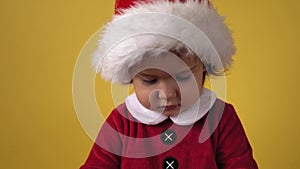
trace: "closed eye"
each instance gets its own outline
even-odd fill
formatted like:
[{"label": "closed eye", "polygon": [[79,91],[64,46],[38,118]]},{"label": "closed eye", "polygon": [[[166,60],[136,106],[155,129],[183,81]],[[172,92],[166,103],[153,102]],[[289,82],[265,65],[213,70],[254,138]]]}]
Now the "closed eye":
[{"label": "closed eye", "polygon": [[157,79],[142,79],[143,82],[149,85],[155,84],[157,81]]},{"label": "closed eye", "polygon": [[177,81],[181,81],[179,82],[185,81],[190,79],[191,75],[192,74],[188,74],[188,75],[177,76],[175,77]]}]

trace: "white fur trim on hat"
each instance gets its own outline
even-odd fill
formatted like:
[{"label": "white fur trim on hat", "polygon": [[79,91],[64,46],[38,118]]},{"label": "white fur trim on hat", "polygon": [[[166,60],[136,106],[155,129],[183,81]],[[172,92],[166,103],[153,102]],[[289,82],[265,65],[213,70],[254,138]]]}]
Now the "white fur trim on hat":
[{"label": "white fur trim on hat", "polygon": [[[224,17],[220,16],[212,5],[205,0],[199,2],[196,0],[187,0],[184,3],[179,1],[171,2],[164,0],[153,0],[152,2],[142,3],[136,3],[133,7],[122,10],[120,14],[113,17],[113,20],[105,25],[98,47],[93,56],[93,63],[97,72],[101,72],[103,78],[115,83],[129,84],[132,79],[130,72],[130,68],[140,62],[147,52],[157,49],[169,51],[169,50],[183,45],[192,50],[211,71],[208,73],[217,74],[229,68],[232,62],[232,56],[235,52],[235,48],[230,30],[224,23]],[[153,55],[159,55],[159,51],[158,53]]]}]

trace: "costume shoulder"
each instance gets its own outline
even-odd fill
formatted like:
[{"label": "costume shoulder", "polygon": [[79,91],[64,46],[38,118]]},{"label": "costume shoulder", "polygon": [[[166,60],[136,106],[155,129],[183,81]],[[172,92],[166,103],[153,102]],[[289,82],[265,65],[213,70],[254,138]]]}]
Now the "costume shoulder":
[{"label": "costume shoulder", "polygon": [[125,103],[123,103],[113,109],[109,116],[107,117],[106,122],[112,127],[123,134],[125,133],[121,132],[121,128],[122,128],[127,125],[125,124],[132,123],[137,122],[137,121],[131,114],[128,110]]}]

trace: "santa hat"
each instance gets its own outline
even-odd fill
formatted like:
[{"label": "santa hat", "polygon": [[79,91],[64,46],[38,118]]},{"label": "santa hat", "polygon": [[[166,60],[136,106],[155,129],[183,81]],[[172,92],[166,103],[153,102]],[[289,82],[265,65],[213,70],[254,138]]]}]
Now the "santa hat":
[{"label": "santa hat", "polygon": [[209,73],[216,75],[229,68],[232,62],[232,56],[235,52],[235,48],[230,30],[224,23],[224,17],[220,16],[212,4],[205,0],[116,0],[115,11],[112,21],[105,25],[98,44],[98,47],[93,56],[93,63],[97,72],[101,72],[103,78],[112,82],[126,84],[130,83],[133,77],[130,68],[139,63],[146,56],[158,56],[161,51],[167,51],[180,48],[184,46],[198,56],[205,65]]}]

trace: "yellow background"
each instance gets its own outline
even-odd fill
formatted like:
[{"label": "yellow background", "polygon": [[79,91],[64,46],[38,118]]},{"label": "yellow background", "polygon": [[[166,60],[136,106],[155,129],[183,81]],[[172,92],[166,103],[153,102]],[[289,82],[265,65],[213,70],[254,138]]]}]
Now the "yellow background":
[{"label": "yellow background", "polygon": [[[90,36],[100,28],[110,18],[113,11],[113,0],[91,0],[87,1],[71,0],[53,0],[49,1],[27,0],[7,0],[0,2],[1,40],[0,50],[1,54],[0,69],[0,126],[0,154],[1,168],[12,169],[22,168],[27,169],[41,168],[46,169],[69,169],[78,168],[85,160],[90,150],[92,142],[81,127],[74,109],[72,99],[72,76],[77,57],[81,49]],[[238,50],[234,57],[235,63],[227,78],[227,100],[234,104],[243,123],[254,150],[254,154],[260,168],[273,169],[298,169],[300,156],[300,125],[299,121],[300,89],[299,67],[300,63],[300,32],[300,2],[296,0],[265,0],[257,1],[235,0],[212,0],[220,13],[227,16],[227,22],[234,33]],[[109,94],[110,85],[98,79],[96,83],[98,87],[97,92],[98,98],[108,98],[98,101],[102,112],[108,113],[112,107]]]}]

